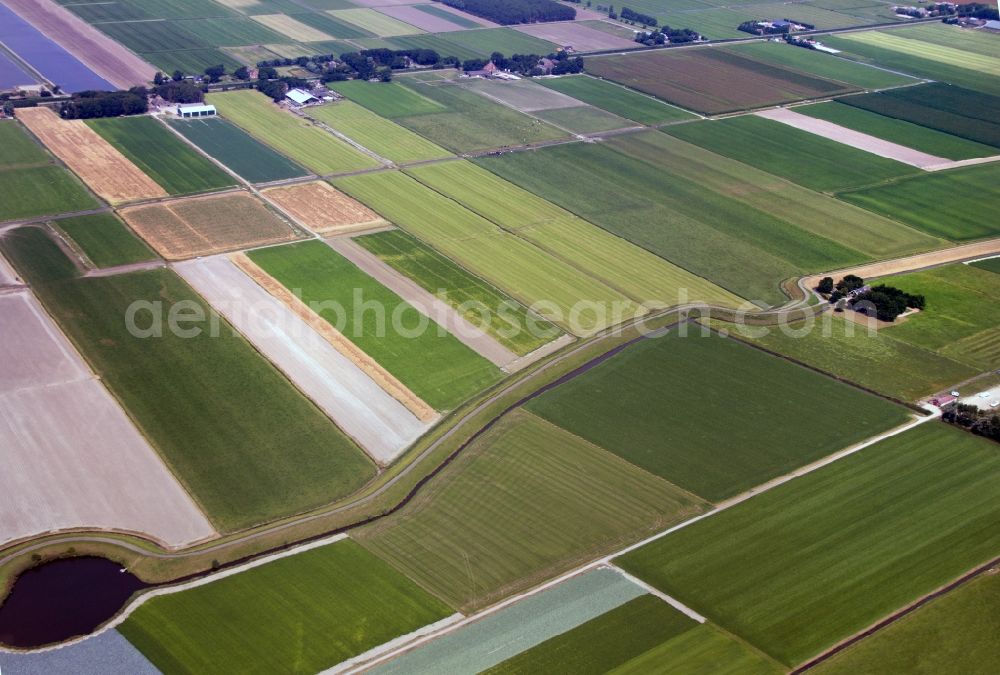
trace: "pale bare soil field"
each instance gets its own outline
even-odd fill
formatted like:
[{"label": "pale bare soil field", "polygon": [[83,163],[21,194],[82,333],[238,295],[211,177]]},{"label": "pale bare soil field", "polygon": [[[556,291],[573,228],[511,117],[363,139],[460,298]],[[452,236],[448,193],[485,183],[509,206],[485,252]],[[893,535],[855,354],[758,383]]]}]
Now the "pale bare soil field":
[{"label": "pale bare soil field", "polygon": [[422,422],[305,322],[226,258],[222,256],[177,264],[173,268],[344,431],[350,436],[379,464],[387,465],[428,428],[429,424]]},{"label": "pale bare soil field", "polygon": [[169,260],[179,260],[297,239],[299,235],[286,223],[257,199],[245,192],[231,192],[225,194],[186,199],[181,199],[123,209],[120,213],[127,223],[162,256]]},{"label": "pale bare soil field", "polygon": [[14,270],[2,255],[0,255],[0,286],[6,286],[18,284],[18,278]]},{"label": "pale bare soil field", "polygon": [[214,529],[104,387],[100,384],[29,292],[0,295],[0,464],[3,468],[3,486],[0,490],[0,544],[54,531],[76,528],[109,529],[139,533],[175,548],[216,535]]},{"label": "pale bare soil field", "polygon": [[793,110],[782,108],[778,108],[755,113],[760,117],[785,124],[790,126],[867,152],[926,170],[941,164],[949,164],[951,160],[926,153],[841,126],[837,124],[798,113]]},{"label": "pale bare soil field", "polygon": [[293,218],[301,225],[319,234],[337,234],[360,231],[388,225],[388,222],[372,210],[323,181],[267,189],[261,193]]},{"label": "pale bare soil field", "polygon": [[[564,46],[571,46],[577,51],[596,51],[612,49],[633,48],[637,46],[633,41],[604,32],[576,22],[563,22],[561,23],[548,23],[526,24],[515,28],[520,32]],[[580,16],[581,10],[577,9],[578,19],[589,18]],[[604,15],[598,15],[599,18],[605,18]]]},{"label": "pale bare soil field", "polygon": [[50,0],[5,0],[6,5],[44,34],[59,44],[107,81],[123,89],[138,85],[145,85],[153,79],[157,69],[117,42],[85,22],[70,11]]},{"label": "pale bare soil field", "polygon": [[377,11],[388,16],[392,17],[428,32],[434,33],[464,30],[464,27],[440,17],[422,11],[411,5],[397,6],[380,7]]},{"label": "pale bare soil field", "polygon": [[128,159],[81,120],[64,120],[47,107],[17,109],[16,115],[49,149],[86,183],[96,194],[113,204],[150,198],[166,197],[166,191]]},{"label": "pale bare soil field", "polygon": [[236,266],[312,328],[340,353],[346,357],[391,396],[401,403],[418,419],[425,422],[435,421],[439,416],[435,410],[346,337],[297,296],[257,265],[244,254],[234,254],[231,258]]}]

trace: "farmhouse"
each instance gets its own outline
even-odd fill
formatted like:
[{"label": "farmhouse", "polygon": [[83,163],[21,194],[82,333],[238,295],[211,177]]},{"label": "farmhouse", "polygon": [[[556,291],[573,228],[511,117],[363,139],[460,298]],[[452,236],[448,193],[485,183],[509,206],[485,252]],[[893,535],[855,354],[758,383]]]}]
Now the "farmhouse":
[{"label": "farmhouse", "polygon": [[217,114],[216,107],[210,104],[178,104],[176,108],[176,113],[178,117],[185,118],[191,118],[212,117]]},{"label": "farmhouse", "polygon": [[482,69],[466,72],[467,77],[475,77],[490,78],[496,76],[499,70],[495,64],[490,60]]}]

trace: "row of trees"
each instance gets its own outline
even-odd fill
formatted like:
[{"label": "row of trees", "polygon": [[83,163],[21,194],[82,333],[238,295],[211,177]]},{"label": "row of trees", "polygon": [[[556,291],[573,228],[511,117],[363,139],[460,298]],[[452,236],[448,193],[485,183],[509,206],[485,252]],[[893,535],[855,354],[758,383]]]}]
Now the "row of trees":
[{"label": "row of trees", "polygon": [[943,421],[961,426],[977,434],[991,439],[995,441],[1000,441],[1000,415],[988,413],[980,410],[977,406],[966,404],[958,404],[953,408],[945,411],[942,416]]},{"label": "row of trees", "polygon": [[630,21],[653,27],[658,26],[658,21],[655,17],[637,12],[627,7],[622,7],[620,14],[620,18],[625,21]]},{"label": "row of trees", "polygon": [[661,45],[669,43],[674,44],[678,44],[696,41],[702,37],[699,33],[689,28],[678,29],[674,29],[666,24],[659,29],[648,32],[638,32],[634,38],[636,42],[649,46]]},{"label": "row of trees", "polygon": [[148,91],[145,87],[134,87],[126,91],[107,92],[103,91],[84,91],[73,94],[70,100],[62,102],[58,112],[63,119],[88,119],[126,115],[133,115],[146,113],[148,109],[148,103],[147,99]]},{"label": "row of trees", "polygon": [[576,10],[551,0],[439,0],[447,5],[503,25],[508,25],[539,22],[562,21],[570,21],[576,18]]}]

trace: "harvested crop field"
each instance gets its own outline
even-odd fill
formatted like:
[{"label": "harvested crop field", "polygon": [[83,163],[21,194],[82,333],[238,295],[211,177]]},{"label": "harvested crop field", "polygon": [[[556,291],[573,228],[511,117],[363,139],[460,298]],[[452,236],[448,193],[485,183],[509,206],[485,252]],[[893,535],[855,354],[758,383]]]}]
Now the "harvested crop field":
[{"label": "harvested crop field", "polygon": [[309,173],[306,169],[257,140],[238,127],[220,118],[192,120],[173,120],[169,122],[173,128],[203,151],[224,164],[247,181],[253,183],[261,183],[305,176]]},{"label": "harvested crop field", "polygon": [[269,98],[258,92],[245,90],[207,95],[206,101],[217,106],[219,113],[276,150],[319,174],[347,172],[378,166],[378,162],[332,134],[299,117],[276,106]]},{"label": "harvested crop field", "polygon": [[[155,73],[155,69],[130,51],[57,4],[43,0],[8,0],[6,4],[106,80],[121,88],[148,84]],[[66,84],[60,78],[59,83]]]},{"label": "harvested crop field", "polygon": [[302,225],[319,234],[338,234],[366,230],[390,224],[375,212],[323,181],[314,182],[267,189],[261,193]]},{"label": "harvested crop field", "polygon": [[556,23],[537,23],[521,25],[515,29],[520,32],[560,45],[572,45],[575,51],[596,51],[616,49],[630,49],[636,46],[636,42],[602,31],[598,30],[578,22],[560,22]]},{"label": "harvested crop field", "polygon": [[1000,455],[989,441],[938,423],[928,423],[879,443],[618,558],[617,563],[790,667],[799,663],[997,555],[1000,508]]},{"label": "harvested crop field", "polygon": [[693,114],[667,104],[659,100],[607,81],[584,75],[539,79],[538,84],[547,88],[563,93],[588,104],[625,118],[644,124],[656,124],[694,118]]},{"label": "harvested crop field", "polygon": [[315,673],[452,614],[450,609],[351,540],[344,540],[276,560],[202,586],[148,600],[118,628],[151,662],[165,672],[286,672],[293,663],[296,672]]},{"label": "harvested crop field", "polygon": [[478,673],[539,644],[643,596],[644,591],[615,570],[597,569],[571,578],[557,585],[512,604],[372,669],[373,675],[406,675],[410,673]]},{"label": "harvested crop field", "polygon": [[[500,370],[443,329],[341,255],[321,241],[309,241],[304,243],[254,250],[247,256],[288,289],[297,291],[304,302],[310,305],[328,322],[424,401],[438,411],[453,409],[469,397],[500,379]],[[367,307],[377,302],[375,310]]]},{"label": "harvested crop field", "polygon": [[219,253],[249,247],[294,240],[302,236],[257,199],[246,192],[232,192],[219,195],[177,200],[123,209],[120,215],[136,232],[164,258],[176,260]]},{"label": "harvested crop field", "polygon": [[112,397],[28,291],[0,296],[0,462],[6,467],[4,491],[0,491],[0,510],[5,514],[0,528],[0,544],[49,532],[77,528],[89,528],[136,532],[175,548],[215,535],[214,529]]},{"label": "harvested crop field", "polygon": [[385,391],[348,357],[342,354],[323,336],[229,260],[217,257],[211,259],[186,262],[175,267],[176,271],[216,309],[239,330],[304,393],[381,465],[388,464],[428,428],[428,424],[421,422],[402,404]]},{"label": "harvested crop field", "polygon": [[102,268],[146,261],[156,259],[155,253],[130,231],[121,220],[111,213],[101,213],[90,215],[61,219],[53,225],[71,240],[95,266]]},{"label": "harvested crop field", "polygon": [[89,120],[87,124],[172,195],[206,192],[233,186],[236,182],[231,176],[180,139],[165,126],[147,115],[130,117]]},{"label": "harvested crop field", "polygon": [[518,411],[508,415],[478,439],[397,514],[370,525],[356,535],[362,544],[452,605],[466,609],[482,607],[643,536],[700,513],[704,504],[698,498],[529,413]]},{"label": "harvested crop field", "polygon": [[505,81],[504,80],[476,79],[469,80],[462,85],[485,96],[502,102],[509,106],[525,112],[580,106],[582,102],[562,93],[541,86],[530,80]]},{"label": "harvested crop field", "polygon": [[[214,316],[199,295],[167,268],[105,277],[77,278],[74,266],[42,230],[26,228],[0,239],[3,253],[34,290],[47,311],[77,347],[219,531],[231,531],[320,506],[356,490],[374,474],[374,466],[364,453],[224,320]],[[170,328],[167,314],[180,307],[177,331]],[[133,315],[136,332],[128,330],[129,307],[139,311]],[[155,329],[158,316],[163,330]]]},{"label": "harvested crop field", "polygon": [[[702,335],[699,326],[686,325],[687,337],[677,327],[665,336],[647,339],[528,403],[527,409],[673,483],[716,503],[903,422],[910,417],[905,409],[784,360],[723,337]],[[853,410],[849,429],[828,414],[829,406]],[[776,424],[768,412],[780,407],[787,415],[783,424]],[[727,424],[717,425],[705,421],[725,418]]]},{"label": "harvested crop field", "polygon": [[52,110],[43,107],[18,109],[16,117],[96,193],[113,204],[148,198],[167,196],[166,191],[81,120],[62,120]]},{"label": "harvested crop field", "polygon": [[591,74],[618,82],[688,109],[708,114],[717,114],[848,92],[857,89],[844,83],[806,74],[715,48],[657,51],[606,57],[587,58],[587,71]]}]

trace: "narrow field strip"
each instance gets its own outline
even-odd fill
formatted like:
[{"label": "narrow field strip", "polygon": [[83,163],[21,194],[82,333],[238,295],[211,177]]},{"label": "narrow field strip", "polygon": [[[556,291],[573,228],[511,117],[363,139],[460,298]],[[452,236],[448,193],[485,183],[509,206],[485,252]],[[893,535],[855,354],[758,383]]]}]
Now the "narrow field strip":
[{"label": "narrow field strip", "polygon": [[450,306],[400,274],[373,254],[349,238],[337,238],[326,241],[332,248],[356,265],[360,269],[394,292],[416,309],[447,330],[465,344],[498,367],[503,368],[516,359],[516,355],[478,327],[472,324]]},{"label": "narrow field strip", "polygon": [[113,204],[143,199],[168,196],[166,191],[81,120],[62,120],[52,110],[43,107],[18,109],[17,118],[96,193]]},{"label": "narrow field strip", "polygon": [[344,431],[381,465],[388,465],[429,427],[383,389],[354,363],[335,348],[289,308],[224,256],[176,264],[174,269],[249,340]]},{"label": "narrow field strip", "polygon": [[232,255],[232,262],[259,285],[280,301],[338,351],[348,359],[386,392],[398,401],[418,419],[428,423],[437,419],[437,414],[432,407],[427,404],[378,363],[360,349],[304,302],[301,297],[291,292],[243,253]]},{"label": "narrow field strip", "polygon": [[790,109],[779,108],[755,113],[759,117],[781,123],[866,152],[926,170],[948,166],[952,163],[946,158],[936,156],[863,133],[823,120],[800,114]]},{"label": "narrow field strip", "polygon": [[261,191],[264,197],[275,204],[283,211],[295,219],[297,223],[315,233],[325,235],[343,234],[373,229],[389,225],[388,221],[352,198],[340,192],[324,181],[271,188]]}]

